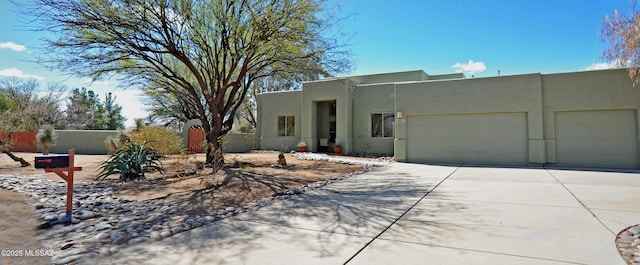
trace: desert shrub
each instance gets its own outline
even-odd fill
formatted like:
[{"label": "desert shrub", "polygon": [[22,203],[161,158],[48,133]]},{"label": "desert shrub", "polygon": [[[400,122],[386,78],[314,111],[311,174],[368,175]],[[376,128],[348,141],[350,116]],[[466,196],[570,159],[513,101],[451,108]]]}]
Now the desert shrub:
[{"label": "desert shrub", "polygon": [[216,181],[216,175],[214,174],[209,174],[201,177],[199,182],[199,186],[205,189],[211,189],[220,186],[220,185],[219,181]]},{"label": "desert shrub", "polygon": [[136,143],[147,142],[149,146],[156,150],[159,155],[168,155],[181,154],[185,152],[185,148],[182,139],[173,131],[161,126],[146,126],[129,133],[130,140]]},{"label": "desert shrub", "polygon": [[119,148],[125,146],[126,143],[130,140],[128,135],[122,130],[118,130],[118,134],[117,135],[109,136],[105,139],[105,145],[109,151],[109,154],[112,154],[116,152]]},{"label": "desert shrub", "polygon": [[49,149],[50,147],[56,145],[57,135],[52,125],[44,125],[38,132],[36,136],[37,142],[37,144],[43,148],[43,154],[46,154],[45,155],[49,153]]},{"label": "desert shrub", "polygon": [[110,175],[119,173],[121,182],[135,180],[139,180],[145,178],[145,172],[159,171],[164,172],[155,150],[153,148],[146,146],[146,142],[139,144],[129,141],[125,145],[117,149],[105,162],[101,163],[100,172],[96,177],[97,180],[103,180]]}]

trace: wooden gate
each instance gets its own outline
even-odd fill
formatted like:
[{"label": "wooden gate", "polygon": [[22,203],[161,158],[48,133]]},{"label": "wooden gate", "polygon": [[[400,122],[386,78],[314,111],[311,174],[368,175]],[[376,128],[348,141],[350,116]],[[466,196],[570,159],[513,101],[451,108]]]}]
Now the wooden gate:
[{"label": "wooden gate", "polygon": [[205,138],[204,131],[202,128],[198,128],[192,127],[193,128],[189,128],[188,135],[188,148],[189,152],[194,153],[203,153],[204,151],[204,144]]},{"label": "wooden gate", "polygon": [[0,139],[9,139],[11,143],[10,151],[15,152],[37,152],[37,148],[36,137],[37,132],[16,132],[0,131]]}]

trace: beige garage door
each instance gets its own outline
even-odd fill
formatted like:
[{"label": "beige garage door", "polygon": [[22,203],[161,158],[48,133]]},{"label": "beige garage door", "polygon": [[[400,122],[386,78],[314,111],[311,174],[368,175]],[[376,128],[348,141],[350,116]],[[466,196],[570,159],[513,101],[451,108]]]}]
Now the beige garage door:
[{"label": "beige garage door", "polygon": [[452,163],[489,164],[506,165],[526,165],[528,160],[527,133],[527,120],[526,113],[493,113],[489,114],[434,115],[407,116],[407,160],[413,162]]},{"label": "beige garage door", "polygon": [[556,112],[556,145],[557,165],[562,166],[624,168],[638,168],[638,153],[637,122],[635,110],[614,110],[611,111]]}]

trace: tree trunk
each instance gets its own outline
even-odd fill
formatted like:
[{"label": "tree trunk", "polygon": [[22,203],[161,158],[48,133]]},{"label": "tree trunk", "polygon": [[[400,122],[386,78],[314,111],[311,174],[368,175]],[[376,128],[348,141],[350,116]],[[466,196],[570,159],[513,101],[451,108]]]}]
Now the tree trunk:
[{"label": "tree trunk", "polygon": [[248,115],[248,122],[251,124],[252,128],[256,129],[257,128],[257,124],[254,113],[252,109],[247,109]]},{"label": "tree trunk", "polygon": [[222,145],[221,136],[219,136],[220,132],[215,133],[215,128],[210,132],[208,133],[206,138],[207,142],[206,164],[210,165],[213,169],[213,173],[215,173],[219,170],[224,166],[224,157],[222,149]]},{"label": "tree trunk", "polygon": [[21,163],[21,167],[27,167],[31,164],[22,158],[16,156],[9,151],[7,150],[2,150],[2,153],[4,153],[10,157],[13,161],[19,162]]}]

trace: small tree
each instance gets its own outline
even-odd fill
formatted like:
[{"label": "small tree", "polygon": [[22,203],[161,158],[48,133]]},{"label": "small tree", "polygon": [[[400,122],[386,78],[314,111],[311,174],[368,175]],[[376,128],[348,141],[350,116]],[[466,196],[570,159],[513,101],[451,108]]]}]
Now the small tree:
[{"label": "small tree", "polygon": [[54,128],[52,125],[44,125],[38,132],[36,136],[37,140],[39,146],[41,146],[43,150],[43,154],[45,155],[49,154],[49,149],[50,147],[55,145],[56,143],[57,137],[57,133],[55,133]]},{"label": "small tree", "polygon": [[115,102],[116,97],[111,94],[113,93],[108,93],[105,97],[104,103],[102,107],[104,117],[103,118],[104,128],[108,130],[115,130],[120,128],[124,128],[124,123],[126,119],[122,114],[122,106],[116,103]]},{"label": "small tree", "polygon": [[110,93],[106,93],[104,102],[101,102],[98,95],[94,91],[83,88],[80,89],[76,88],[72,92],[68,99],[66,113],[67,125],[67,129],[81,129],[104,130],[114,130],[124,128],[124,123],[126,119],[122,114],[122,107],[114,101],[117,98]]},{"label": "small tree", "polygon": [[138,118],[134,119],[134,127],[132,131],[135,132],[142,130],[146,125],[146,123],[144,119],[142,118]]},{"label": "small tree", "polygon": [[[629,67],[628,73],[635,86],[640,84],[640,20],[640,11],[633,11],[628,15],[622,14],[616,10],[613,16],[607,16],[604,20],[602,30],[602,38],[609,44],[602,53],[602,57],[612,62],[619,67]],[[632,10],[635,10],[637,2],[634,0],[631,3]]]}]

